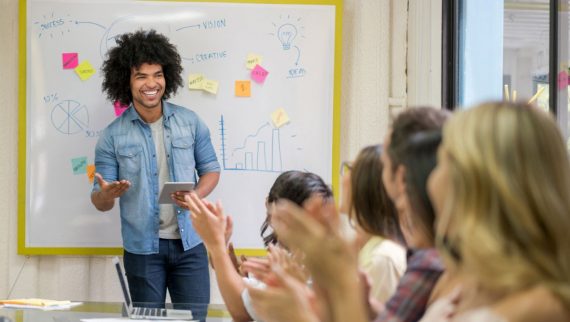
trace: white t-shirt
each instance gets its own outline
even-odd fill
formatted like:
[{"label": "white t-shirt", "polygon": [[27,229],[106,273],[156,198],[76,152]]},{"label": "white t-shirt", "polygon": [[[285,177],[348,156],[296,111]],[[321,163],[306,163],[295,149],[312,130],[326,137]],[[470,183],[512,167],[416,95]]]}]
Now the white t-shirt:
[{"label": "white t-shirt", "polygon": [[359,268],[367,274],[371,281],[371,296],[383,303],[384,303],[392,296],[396,289],[401,277],[404,273],[406,269],[406,252],[405,248],[392,241],[376,236],[372,236],[369,240],[360,250],[358,260]]},{"label": "white t-shirt", "polygon": [[[158,172],[159,191],[164,185],[164,183],[170,181],[169,171],[164,142],[164,136],[163,117],[161,117],[156,121],[149,124],[152,134],[153,141],[155,146],[156,157]],[[177,218],[173,204],[159,204],[159,215],[160,219],[159,234],[159,238],[166,239],[179,239],[181,238],[178,225]]]}]

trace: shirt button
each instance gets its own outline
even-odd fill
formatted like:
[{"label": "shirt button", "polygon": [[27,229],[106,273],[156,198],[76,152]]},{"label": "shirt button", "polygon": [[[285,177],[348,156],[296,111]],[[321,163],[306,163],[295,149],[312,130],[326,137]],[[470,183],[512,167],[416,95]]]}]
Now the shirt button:
[{"label": "shirt button", "polygon": [[179,214],[182,212],[179,210],[176,212]]},{"label": "shirt button", "polygon": [[181,232],[184,232],[184,229],[180,229]]},{"label": "shirt button", "polygon": [[156,176],[157,176],[157,173],[153,174]]},{"label": "shirt button", "polygon": [[155,154],[153,154],[153,159],[155,156]]}]

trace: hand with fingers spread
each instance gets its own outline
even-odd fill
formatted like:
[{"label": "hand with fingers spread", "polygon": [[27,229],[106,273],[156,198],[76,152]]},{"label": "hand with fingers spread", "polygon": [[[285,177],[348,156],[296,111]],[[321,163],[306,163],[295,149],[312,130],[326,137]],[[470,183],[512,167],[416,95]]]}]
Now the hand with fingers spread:
[{"label": "hand with fingers spread", "polygon": [[105,181],[99,173],[95,173],[95,177],[98,183],[101,188],[100,192],[100,196],[102,199],[109,200],[117,198],[123,195],[130,187],[131,183],[126,180],[115,181],[109,182]]},{"label": "hand with fingers spread", "polygon": [[128,180],[122,180],[109,182],[104,180],[102,176],[98,173],[95,173],[95,178],[100,186],[100,190],[91,194],[91,199],[96,208],[101,211],[107,211],[113,208],[115,199],[120,197],[130,188],[131,184]]},{"label": "hand with fingers spread", "polygon": [[306,284],[298,280],[294,277],[286,273],[278,264],[273,264],[272,269],[273,273],[279,286],[269,286],[263,289],[247,286],[254,310],[259,317],[264,321],[287,322],[291,321],[304,322],[316,322],[320,320],[316,311],[316,299],[314,294]]}]

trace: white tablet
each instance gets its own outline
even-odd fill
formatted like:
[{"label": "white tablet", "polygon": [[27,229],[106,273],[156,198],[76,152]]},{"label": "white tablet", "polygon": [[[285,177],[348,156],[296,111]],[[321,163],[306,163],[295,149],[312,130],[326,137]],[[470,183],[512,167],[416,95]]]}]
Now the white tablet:
[{"label": "white tablet", "polygon": [[178,191],[188,191],[188,192],[193,190],[195,186],[195,182],[166,182],[162,188],[161,192],[159,196],[159,204],[170,204],[174,203],[170,195]]}]

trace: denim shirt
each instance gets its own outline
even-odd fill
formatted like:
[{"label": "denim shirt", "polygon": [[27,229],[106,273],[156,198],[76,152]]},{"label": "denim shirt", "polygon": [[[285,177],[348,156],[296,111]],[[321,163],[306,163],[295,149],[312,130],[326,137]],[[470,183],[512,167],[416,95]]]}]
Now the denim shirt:
[{"label": "denim shirt", "polygon": [[[150,127],[140,117],[132,105],[106,128],[99,139],[95,151],[95,170],[108,182],[125,179],[132,183],[130,187],[119,199],[121,219],[121,227],[124,249],[134,254],[148,254],[159,253],[159,211],[158,196],[160,191],[156,155]],[[164,142],[171,181],[184,182],[197,182],[196,172],[199,176],[211,172],[220,172],[220,166],[211,142],[209,130],[203,121],[191,110],[163,101]],[[184,250],[188,250],[202,242],[191,225],[188,210],[175,206],[178,224]],[[100,191],[100,186],[95,179],[93,191]]]}]

